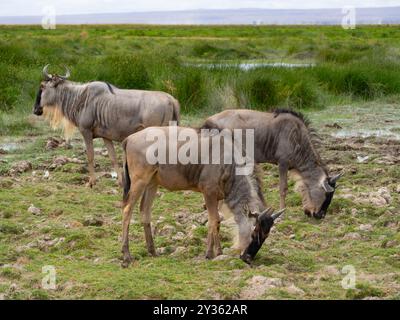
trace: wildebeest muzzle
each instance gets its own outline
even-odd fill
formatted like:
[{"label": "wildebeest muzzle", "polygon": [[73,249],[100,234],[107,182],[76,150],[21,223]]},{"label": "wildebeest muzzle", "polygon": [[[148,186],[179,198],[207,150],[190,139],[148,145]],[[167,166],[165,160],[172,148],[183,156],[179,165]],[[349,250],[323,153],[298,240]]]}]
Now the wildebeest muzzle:
[{"label": "wildebeest muzzle", "polygon": [[258,252],[268,236],[273,225],[276,219],[283,213],[285,209],[281,210],[277,213],[273,213],[273,210],[270,208],[259,214],[256,218],[256,224],[251,236],[251,241],[249,245],[243,252],[240,257],[243,261],[249,264],[254,258]]}]

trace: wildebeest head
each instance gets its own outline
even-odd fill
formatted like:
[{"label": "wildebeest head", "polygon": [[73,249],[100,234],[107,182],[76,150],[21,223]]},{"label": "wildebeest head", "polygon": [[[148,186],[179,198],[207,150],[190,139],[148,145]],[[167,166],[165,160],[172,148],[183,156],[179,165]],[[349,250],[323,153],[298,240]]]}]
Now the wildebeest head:
[{"label": "wildebeest head", "polygon": [[303,205],[305,214],[309,216],[313,216],[315,218],[320,219],[324,218],[331,202],[336,188],[336,184],[337,180],[341,177],[341,173],[332,177],[323,177],[318,183],[308,186],[307,190],[303,190]]},{"label": "wildebeest head", "polygon": [[43,75],[44,79],[41,83],[39,89],[37,93],[33,111],[34,114],[39,116],[43,114],[43,106],[50,107],[55,106],[56,98],[56,87],[70,76],[70,71],[66,67],[66,75],[62,76],[56,74],[52,75],[47,72],[49,65],[46,65],[43,69]]},{"label": "wildebeest head", "polygon": [[285,209],[279,211],[274,214],[272,208],[265,209],[261,214],[252,214],[254,218],[256,218],[254,229],[251,235],[251,241],[247,248],[243,252],[241,255],[241,258],[244,262],[249,263],[252,261],[259,250],[268,236],[273,225],[276,219],[283,213]]}]

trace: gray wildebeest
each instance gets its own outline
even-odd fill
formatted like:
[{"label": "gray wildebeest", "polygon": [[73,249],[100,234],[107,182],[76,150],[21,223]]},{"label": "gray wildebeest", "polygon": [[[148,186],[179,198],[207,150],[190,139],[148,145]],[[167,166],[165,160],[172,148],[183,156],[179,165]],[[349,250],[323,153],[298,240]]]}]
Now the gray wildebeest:
[{"label": "gray wildebeest", "polygon": [[319,219],[324,217],[332,199],[336,186],[336,182],[341,175],[329,177],[328,172],[321,159],[313,143],[312,133],[308,123],[302,114],[290,110],[280,109],[270,113],[243,109],[226,110],[208,118],[202,128],[211,129],[254,129],[254,162],[259,163],[270,163],[277,164],[279,168],[280,184],[280,208],[285,208],[285,200],[288,188],[287,179],[289,169],[300,177],[300,186],[299,190],[302,195],[304,213]]},{"label": "gray wildebeest", "polygon": [[[132,209],[141,197],[140,212],[148,251],[151,255],[155,255],[151,224],[151,207],[159,185],[169,190],[192,190],[203,194],[208,212],[208,231],[206,257],[210,259],[222,253],[219,236],[220,218],[218,210],[218,201],[223,200],[232,213],[238,226],[239,236],[239,248],[241,252],[241,259],[249,263],[254,257],[268,235],[275,220],[282,212],[273,213],[271,209],[266,209],[265,202],[262,194],[260,181],[254,171],[247,175],[237,175],[236,169],[238,165],[236,161],[224,161],[225,150],[232,153],[234,145],[231,138],[224,138],[221,133],[212,134],[204,134],[195,129],[179,127],[150,127],[129,136],[123,143],[123,148],[125,152],[125,175],[124,184],[122,238],[123,267],[127,267],[132,260],[129,250],[129,226],[132,214]],[[156,160],[149,161],[149,153],[160,153],[161,149],[154,151],[154,142],[147,138],[156,136],[165,138],[162,144],[166,148],[162,151],[168,155],[171,151],[175,156],[176,162],[170,157],[162,161]],[[216,151],[218,161],[204,161],[205,158],[214,159],[211,140],[219,135],[217,142],[223,152]],[[173,143],[172,128],[176,128],[177,135],[183,135],[191,137],[188,141],[179,139]],[[175,155],[189,152],[197,155],[189,161],[184,161]],[[205,155],[208,148],[209,156]],[[198,154],[194,150],[201,150]]]},{"label": "gray wildebeest", "polygon": [[41,82],[34,106],[34,114],[39,116],[44,114],[54,128],[61,127],[67,137],[72,133],[74,128],[78,128],[82,135],[86,146],[90,179],[88,184],[91,188],[95,183],[93,138],[103,138],[114,169],[118,175],[118,181],[122,186],[122,178],[114,148],[113,141],[121,142],[131,134],[149,126],[168,126],[170,121],[179,121],[179,102],[168,93],[152,91],[119,89],[105,82],[76,83],[67,80],[70,74],[68,68],[65,76],[48,74],[48,65],[43,68],[44,81]]}]

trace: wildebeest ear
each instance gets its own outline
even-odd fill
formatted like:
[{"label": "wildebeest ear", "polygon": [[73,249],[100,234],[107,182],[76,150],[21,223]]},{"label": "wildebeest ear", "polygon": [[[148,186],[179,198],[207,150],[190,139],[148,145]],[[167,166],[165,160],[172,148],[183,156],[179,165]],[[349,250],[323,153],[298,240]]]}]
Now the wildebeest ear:
[{"label": "wildebeest ear", "polygon": [[324,192],[330,193],[334,191],[334,188],[329,184],[327,179],[325,179],[321,184],[322,188],[326,191]]},{"label": "wildebeest ear", "polygon": [[330,184],[335,184],[339,178],[344,174],[342,173],[340,173],[330,178],[329,179]]}]

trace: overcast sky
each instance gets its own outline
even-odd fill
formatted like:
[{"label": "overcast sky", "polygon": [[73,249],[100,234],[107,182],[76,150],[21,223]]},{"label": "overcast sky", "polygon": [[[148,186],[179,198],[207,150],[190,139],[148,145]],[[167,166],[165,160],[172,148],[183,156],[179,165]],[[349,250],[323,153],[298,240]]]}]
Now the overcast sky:
[{"label": "overcast sky", "polygon": [[276,9],[301,8],[305,9],[312,8],[340,8],[345,6],[366,7],[400,6],[400,0],[0,0],[0,16],[42,15],[45,7],[50,5],[55,7],[56,14],[99,13],[124,12],[151,11],[181,10],[194,9],[222,9],[255,8]]}]

